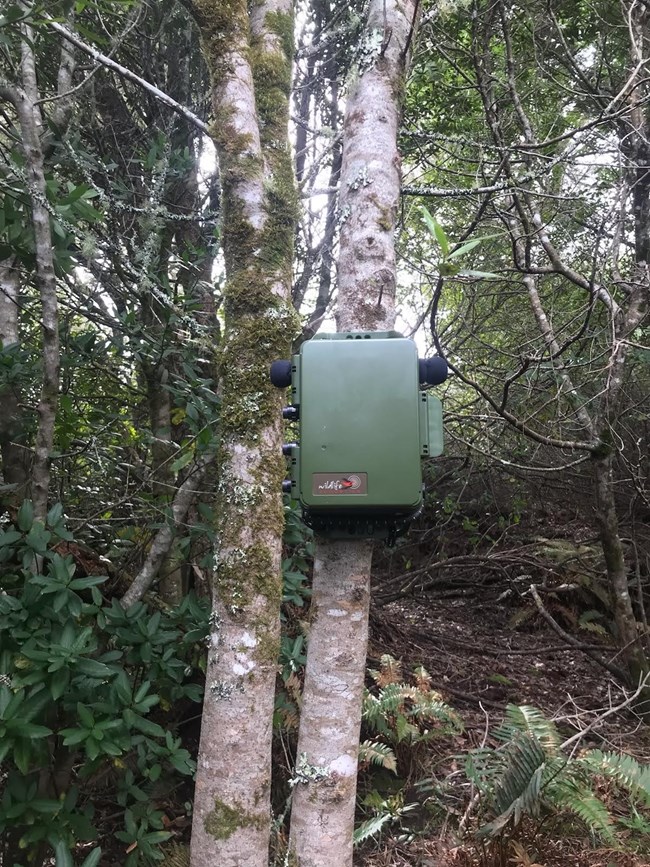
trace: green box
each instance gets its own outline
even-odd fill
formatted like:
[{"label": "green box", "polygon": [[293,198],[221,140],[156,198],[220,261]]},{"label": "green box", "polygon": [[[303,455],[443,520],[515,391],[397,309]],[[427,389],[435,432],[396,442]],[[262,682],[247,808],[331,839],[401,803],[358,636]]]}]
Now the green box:
[{"label": "green box", "polygon": [[442,417],[440,401],[420,389],[417,346],[395,332],[322,334],[303,344],[292,362],[292,402],[300,413],[300,445],[291,450],[292,495],[300,501],[305,521],[323,535],[339,537],[388,537],[400,533],[421,508],[423,497],[421,457],[442,453]]}]

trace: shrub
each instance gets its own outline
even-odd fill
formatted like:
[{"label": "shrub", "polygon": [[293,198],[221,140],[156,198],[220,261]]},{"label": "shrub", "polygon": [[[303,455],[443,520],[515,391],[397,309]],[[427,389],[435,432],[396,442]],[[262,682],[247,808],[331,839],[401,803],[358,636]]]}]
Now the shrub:
[{"label": "shrub", "polygon": [[[125,611],[116,599],[108,601],[101,592],[106,576],[78,576],[71,556],[61,556],[55,549],[57,541],[72,539],[63,524],[61,507],[51,509],[46,526],[34,521],[30,502],[25,502],[18,513],[17,524],[0,531],[0,758],[0,831],[2,864],[41,864],[54,855],[56,867],[71,867],[78,843],[98,841],[98,809],[91,804],[91,794],[99,779],[103,781],[102,803],[117,804],[123,820],[114,835],[124,846],[126,867],[161,859],[159,844],[171,836],[163,827],[163,814],[155,805],[154,786],[178,776],[192,777],[195,762],[169,727],[177,701],[201,701],[202,687],[192,679],[204,656],[196,649],[207,633],[207,607],[190,595],[176,610],[154,611],[141,602]],[[83,861],[84,867],[97,865],[101,851],[95,847]]]}]

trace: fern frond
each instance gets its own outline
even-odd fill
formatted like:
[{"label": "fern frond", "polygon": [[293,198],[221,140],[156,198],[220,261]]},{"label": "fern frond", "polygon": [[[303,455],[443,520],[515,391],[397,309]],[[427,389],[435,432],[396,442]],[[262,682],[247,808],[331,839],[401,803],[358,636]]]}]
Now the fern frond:
[{"label": "fern frond", "polygon": [[381,703],[379,699],[371,693],[367,691],[364,694],[362,709],[362,716],[371,726],[375,726],[383,714]]},{"label": "fern frond", "polygon": [[602,617],[601,613],[593,609],[590,609],[582,614],[579,619],[578,626],[582,629],[604,636],[608,635],[607,631],[603,625],[594,621]]},{"label": "fern frond", "polygon": [[390,683],[380,690],[379,697],[382,713],[384,716],[396,714],[403,711],[405,699],[409,697],[409,691],[415,688],[402,683]]},{"label": "fern frond", "polygon": [[380,659],[380,674],[377,682],[379,686],[384,686],[397,683],[402,680],[402,671],[401,662],[389,654],[383,654]]},{"label": "fern frond", "polygon": [[546,755],[538,740],[528,733],[519,732],[511,743],[505,747],[499,758],[503,770],[492,787],[491,796],[496,819],[479,829],[479,836],[493,836],[501,831],[511,819],[517,826],[524,814],[535,816],[539,815],[542,802],[541,794],[546,764]]},{"label": "fern frond", "polygon": [[534,707],[525,705],[517,706],[508,704],[503,724],[496,730],[495,735],[498,739],[507,743],[519,732],[525,733],[537,740],[546,752],[550,755],[554,755],[558,752],[561,742],[560,736],[554,723],[546,718],[540,710]]},{"label": "fern frond", "polygon": [[396,757],[392,749],[387,745],[376,741],[366,740],[360,744],[359,751],[359,762],[369,762],[380,766],[396,773]]},{"label": "fern frond", "polygon": [[487,807],[494,818],[478,830],[477,835],[482,838],[501,834],[508,825],[516,826],[524,815],[538,816],[542,808],[571,813],[594,835],[611,844],[615,843],[616,824],[606,805],[594,792],[594,777],[607,777],[639,802],[650,805],[650,765],[640,763],[632,756],[592,750],[578,757],[563,755],[557,728],[535,708],[508,706],[504,721],[496,734],[503,743],[498,749],[483,748],[472,751],[465,759],[465,773],[481,793],[481,802]]},{"label": "fern frond", "polygon": [[428,671],[423,666],[419,666],[414,669],[413,676],[416,688],[421,692],[428,693],[431,689],[431,684],[432,678]]},{"label": "fern frond", "polygon": [[598,750],[591,750],[581,757],[580,761],[594,773],[600,774],[614,780],[618,785],[624,788],[633,795],[650,805],[650,764],[643,765],[630,755],[605,752]]},{"label": "fern frond", "polygon": [[465,773],[470,782],[474,783],[481,792],[486,794],[493,790],[494,786],[494,780],[498,777],[502,770],[500,765],[495,759],[495,751],[486,747],[484,748],[477,748],[466,755],[464,763]]},{"label": "fern frond", "polygon": [[546,756],[538,741],[526,734],[518,734],[513,742],[508,745],[503,757],[504,765],[502,774],[495,787],[494,802],[497,812],[501,813],[513,808],[518,814],[522,811],[534,814],[538,812],[543,769],[545,765]]},{"label": "fern frond", "polygon": [[379,833],[384,826],[393,819],[389,813],[384,813],[373,817],[365,821],[354,831],[353,838],[353,843],[355,846]]},{"label": "fern frond", "polygon": [[293,671],[284,682],[285,688],[294,701],[300,701],[302,693],[302,684],[300,678]]},{"label": "fern frond", "polygon": [[294,730],[298,728],[299,722],[299,716],[296,709],[288,706],[276,710],[276,721],[279,720],[283,728],[290,730]]},{"label": "fern frond", "polygon": [[400,714],[395,718],[395,731],[398,743],[407,740],[413,741],[418,739],[420,734],[419,728],[411,723],[404,715]]},{"label": "fern frond", "polygon": [[432,691],[418,696],[418,700],[412,708],[411,715],[417,719],[426,722],[440,722],[449,726],[455,731],[461,732],[463,729],[463,723],[459,715],[444,701],[438,693]]},{"label": "fern frond", "polygon": [[613,842],[614,838],[613,822],[607,807],[594,793],[589,786],[569,777],[561,776],[549,789],[548,794],[555,808],[562,808],[572,813],[585,824],[589,831],[606,841]]}]

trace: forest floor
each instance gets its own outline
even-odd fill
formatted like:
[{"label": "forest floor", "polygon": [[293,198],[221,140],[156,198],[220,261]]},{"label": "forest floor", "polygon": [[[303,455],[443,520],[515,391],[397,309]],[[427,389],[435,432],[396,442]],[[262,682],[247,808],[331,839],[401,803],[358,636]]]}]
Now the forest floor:
[{"label": "forest floor", "polygon": [[[578,649],[567,648],[536,612],[516,629],[511,622],[520,618],[522,603],[517,597],[503,599],[503,584],[450,598],[413,598],[372,607],[369,664],[373,668],[386,652],[401,660],[405,679],[414,666],[423,665],[431,676],[433,686],[464,719],[464,734],[432,744],[425,765],[437,768],[440,775],[454,770],[452,756],[490,742],[489,731],[499,723],[507,704],[533,705],[555,722],[566,737],[581,731],[611,707],[621,704],[626,698],[609,673]],[[493,867],[512,865],[523,867],[647,867],[650,841],[641,844],[644,854],[595,847],[587,837],[567,828],[541,831],[533,822],[504,847],[481,848],[471,844],[459,845],[443,821],[442,830],[432,837],[398,834],[365,845],[354,862],[367,867],[440,867],[446,865]],[[627,709],[609,716],[587,733],[579,747],[623,751],[646,763],[650,760],[650,728]],[[607,659],[615,655],[605,640],[581,633],[580,640],[600,644]],[[615,814],[617,804],[607,804]]]}]

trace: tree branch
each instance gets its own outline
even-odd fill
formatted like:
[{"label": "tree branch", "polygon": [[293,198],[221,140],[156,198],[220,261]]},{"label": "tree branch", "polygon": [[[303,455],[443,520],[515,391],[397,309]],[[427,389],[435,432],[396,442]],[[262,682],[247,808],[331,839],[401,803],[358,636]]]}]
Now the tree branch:
[{"label": "tree branch", "polygon": [[191,111],[155,86],[86,43],[70,30],[52,19],[47,13],[43,11],[42,16],[48,21],[50,27],[91,57],[97,62],[114,71],[124,78],[133,82],[150,93],[157,99],[188,120],[198,129],[206,135],[210,135],[209,126]]},{"label": "tree branch", "polygon": [[552,616],[545,607],[534,584],[531,584],[529,590],[539,612],[553,630],[565,641],[574,648],[583,652],[592,659],[599,665],[608,671],[622,683],[627,682],[628,678],[626,672],[617,666],[605,660],[587,646],[578,641],[564,630],[562,628]]},{"label": "tree branch", "polygon": [[155,579],[161,566],[171,547],[178,526],[184,521],[197,490],[197,486],[204,476],[209,466],[214,460],[214,455],[209,455],[200,460],[196,470],[188,476],[178,489],[173,501],[171,511],[171,520],[166,522],[156,535],[153,541],[146,559],[140,571],[122,598],[121,603],[124,608],[128,608],[143,597]]}]

